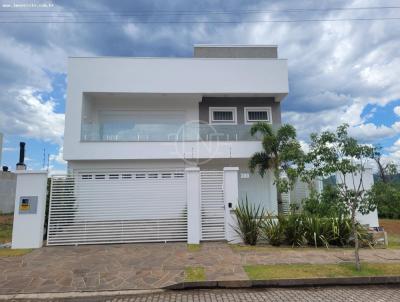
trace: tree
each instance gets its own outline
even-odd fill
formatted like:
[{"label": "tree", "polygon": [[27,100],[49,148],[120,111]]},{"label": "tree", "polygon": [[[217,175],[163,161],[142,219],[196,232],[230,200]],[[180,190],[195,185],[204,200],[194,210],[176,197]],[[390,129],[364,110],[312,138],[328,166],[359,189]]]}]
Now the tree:
[{"label": "tree", "polygon": [[378,174],[380,178],[381,181],[385,183],[389,183],[392,176],[396,175],[397,173],[397,169],[396,165],[392,162],[391,161],[384,163],[382,159],[382,152],[381,154],[382,147],[380,146],[376,146],[374,152],[374,159],[377,165],[378,169]]},{"label": "tree", "polygon": [[321,193],[316,192],[315,190],[311,190],[310,195],[302,201],[303,205],[302,210],[307,214],[320,217],[342,217],[346,215],[348,211],[345,209],[342,203],[338,203],[337,201],[339,197],[339,191],[337,187],[328,183],[326,186],[325,184]]},{"label": "tree", "polygon": [[351,219],[352,227],[352,231],[355,247],[355,263],[357,271],[361,269],[359,254],[359,241],[356,216],[357,211],[366,214],[373,210],[377,207],[370,196],[370,189],[364,187],[364,172],[369,160],[374,157],[374,148],[366,145],[359,144],[355,139],[348,136],[348,125],[345,124],[338,127],[336,132],[325,131],[320,134],[311,134],[311,143],[309,153],[305,155],[303,163],[299,167],[299,173],[304,181],[309,181],[318,177],[328,177],[335,173],[337,177],[338,202],[343,204],[344,208],[348,209]]},{"label": "tree", "polygon": [[379,218],[400,219],[400,182],[392,182],[386,183],[382,181],[377,181],[373,186],[371,191],[370,196],[374,201],[377,206],[378,210]]},{"label": "tree", "polygon": [[265,173],[269,170],[273,171],[274,179],[274,183],[277,188],[278,212],[282,212],[282,193],[289,191],[296,179],[297,171],[293,164],[303,154],[301,148],[300,144],[296,138],[296,131],[294,127],[290,125],[283,125],[277,129],[273,129],[270,124],[260,122],[253,125],[250,131],[252,136],[261,135],[261,139],[263,151],[257,152],[250,158],[249,165],[249,170],[253,173],[257,170],[261,177],[264,177]]}]

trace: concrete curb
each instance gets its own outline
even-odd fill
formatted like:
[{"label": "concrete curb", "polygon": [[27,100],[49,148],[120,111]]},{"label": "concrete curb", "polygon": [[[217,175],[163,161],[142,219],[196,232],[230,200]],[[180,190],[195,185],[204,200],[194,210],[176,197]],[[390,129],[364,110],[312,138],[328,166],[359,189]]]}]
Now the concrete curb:
[{"label": "concrete curb", "polygon": [[109,297],[128,296],[144,294],[151,294],[165,292],[165,289],[151,289],[147,290],[120,290],[98,291],[90,291],[74,292],[52,293],[25,293],[10,294],[0,295],[0,301],[9,300],[31,299],[34,300],[60,299],[73,298],[82,298]]},{"label": "concrete curb", "polygon": [[247,280],[225,281],[211,281],[185,282],[179,283],[165,287],[164,289],[173,290],[196,289],[228,288],[249,288],[288,287],[293,287],[338,286],[365,285],[387,285],[400,284],[400,276],[376,276],[374,277],[349,277],[327,278],[317,278],[295,279],[284,279],[262,280]]}]

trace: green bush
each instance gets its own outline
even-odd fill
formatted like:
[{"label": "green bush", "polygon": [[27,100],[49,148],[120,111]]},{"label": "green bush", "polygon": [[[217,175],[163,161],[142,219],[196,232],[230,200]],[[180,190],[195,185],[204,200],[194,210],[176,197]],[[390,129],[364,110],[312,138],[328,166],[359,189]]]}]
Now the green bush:
[{"label": "green bush", "polygon": [[242,239],[245,244],[256,245],[260,237],[261,231],[261,226],[263,223],[264,209],[259,206],[250,205],[246,196],[246,200],[244,203],[243,201],[239,203],[238,207],[234,210],[235,212],[238,224],[235,230]]},{"label": "green bush", "polygon": [[329,242],[333,236],[334,228],[333,224],[331,223],[332,219],[328,218],[323,218],[315,216],[304,216],[304,220],[303,220],[305,232],[304,234],[308,244],[314,246],[322,246],[329,247]]},{"label": "green bush", "polygon": [[305,229],[304,231],[304,226],[303,222],[304,218],[304,215],[302,214],[291,213],[291,214],[284,216],[280,217],[280,220],[284,226],[284,230],[285,238],[286,243],[292,246],[302,246],[306,243],[306,239],[304,235]]},{"label": "green bush", "polygon": [[[256,245],[260,238],[265,239],[270,244],[274,246],[279,246],[283,244],[294,246],[306,246],[306,245],[319,247],[340,246],[349,246],[354,245],[354,239],[352,233],[352,226],[350,217],[343,215],[333,215],[326,217],[315,215],[308,213],[297,213],[293,212],[287,215],[282,215],[274,216],[270,214],[264,215],[264,210],[259,206],[250,205],[246,197],[246,202],[241,202],[235,210],[238,222],[238,226],[235,230],[241,237],[245,244]],[[367,246],[373,244],[372,238],[367,229],[359,224],[357,224],[357,232],[362,246]]]},{"label": "green bush", "polygon": [[348,211],[343,207],[343,203],[339,202],[339,196],[338,187],[331,185],[325,185],[323,191],[319,194],[313,190],[310,195],[310,196],[302,201],[303,212],[310,215],[314,216],[325,217],[334,217],[344,215],[348,215]]},{"label": "green bush", "polygon": [[261,231],[262,233],[263,239],[267,240],[271,245],[276,246],[280,246],[285,241],[285,237],[284,230],[285,230],[284,221],[281,217],[275,217],[269,214],[263,219],[263,223],[261,227]]}]

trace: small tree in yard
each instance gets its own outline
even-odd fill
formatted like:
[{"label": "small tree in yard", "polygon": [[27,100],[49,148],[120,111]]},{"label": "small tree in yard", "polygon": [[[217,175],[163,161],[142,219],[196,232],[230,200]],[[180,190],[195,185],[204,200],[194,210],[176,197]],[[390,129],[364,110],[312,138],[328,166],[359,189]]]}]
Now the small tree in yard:
[{"label": "small tree in yard", "polygon": [[337,181],[338,195],[338,202],[343,203],[344,207],[348,210],[351,218],[352,228],[352,234],[354,238],[355,250],[355,263],[357,271],[361,269],[359,254],[359,241],[357,227],[356,214],[358,210],[364,215],[377,208],[369,195],[370,189],[364,188],[363,175],[368,161],[374,157],[374,148],[364,145],[358,143],[355,139],[348,136],[348,125],[345,124],[338,127],[336,132],[325,131],[320,134],[311,134],[311,140],[310,151],[304,158],[304,162],[299,166],[299,171],[304,181],[309,181],[318,177],[328,177],[335,173],[338,177]]},{"label": "small tree in yard", "polygon": [[[253,125],[250,131],[252,136],[257,134],[261,134],[263,151],[257,152],[250,158],[249,165],[249,170],[253,173],[257,170],[262,178],[268,170],[272,170],[274,175],[274,184],[276,185],[277,189],[278,211],[281,211],[282,205],[282,193],[289,191],[297,177],[297,170],[292,164],[302,156],[302,153],[300,144],[296,138],[296,131],[294,127],[290,125],[284,125],[277,129],[273,129],[270,124],[260,122]],[[283,171],[287,177],[282,177]]]}]

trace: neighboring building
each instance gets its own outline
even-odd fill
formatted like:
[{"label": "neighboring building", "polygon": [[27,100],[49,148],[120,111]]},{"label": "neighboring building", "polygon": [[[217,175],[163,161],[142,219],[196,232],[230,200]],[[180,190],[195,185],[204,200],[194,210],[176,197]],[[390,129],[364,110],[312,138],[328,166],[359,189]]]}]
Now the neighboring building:
[{"label": "neighboring building", "polygon": [[15,195],[16,185],[16,177],[15,173],[10,172],[6,172],[0,171],[0,214],[12,213],[14,210]]},{"label": "neighboring building", "polygon": [[[8,172],[4,172],[0,170],[0,214],[11,213],[14,211],[15,190],[16,188],[16,177],[14,173]],[[4,134],[0,133],[0,168],[2,167],[2,159],[3,139],[3,135]]]}]

